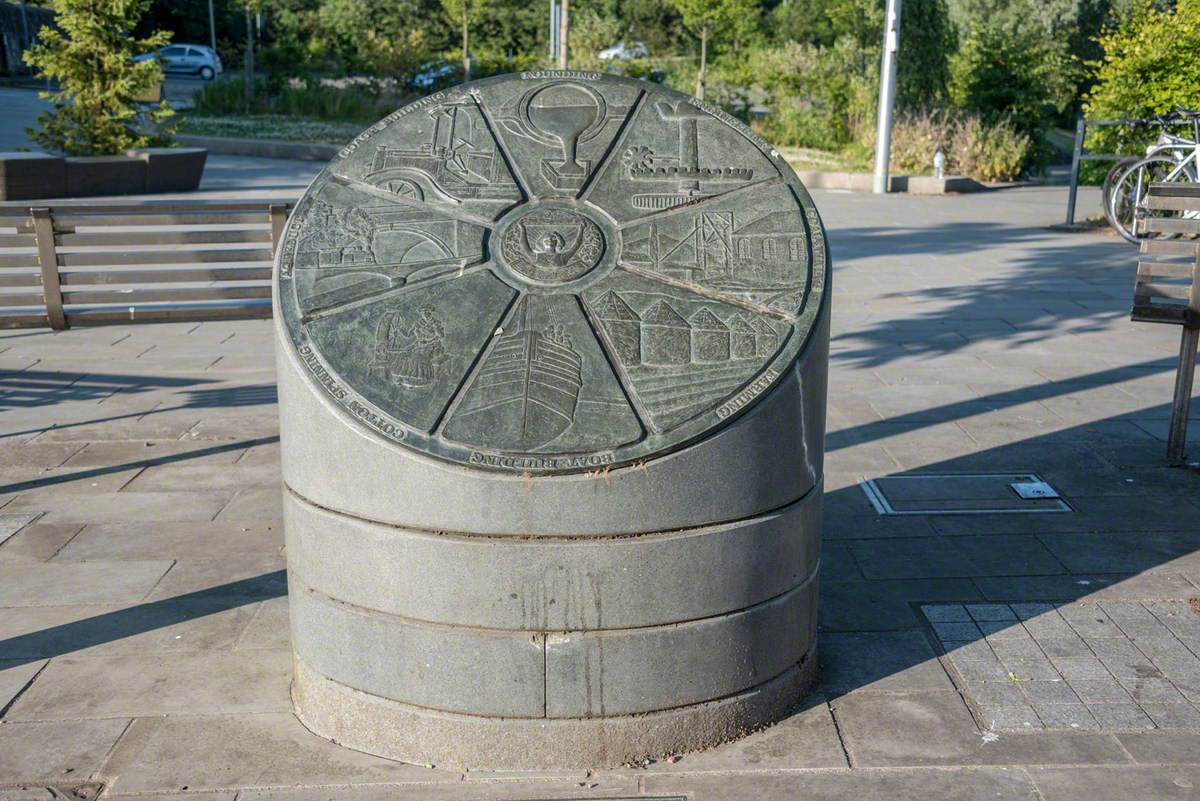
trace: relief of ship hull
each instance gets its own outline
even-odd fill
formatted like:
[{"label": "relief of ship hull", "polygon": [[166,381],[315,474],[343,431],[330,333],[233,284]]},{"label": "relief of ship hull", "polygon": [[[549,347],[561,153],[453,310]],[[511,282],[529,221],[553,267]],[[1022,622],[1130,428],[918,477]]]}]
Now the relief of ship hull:
[{"label": "relief of ship hull", "polygon": [[502,338],[481,370],[472,396],[456,414],[456,423],[489,430],[492,445],[502,450],[528,450],[548,443],[564,432],[573,422],[582,382],[581,356],[567,344],[556,341],[539,331],[520,330]]}]

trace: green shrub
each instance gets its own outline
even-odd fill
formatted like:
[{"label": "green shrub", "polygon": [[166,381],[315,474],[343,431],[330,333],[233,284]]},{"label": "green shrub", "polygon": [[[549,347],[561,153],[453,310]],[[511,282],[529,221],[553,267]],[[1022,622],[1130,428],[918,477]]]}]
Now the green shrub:
[{"label": "green shrub", "polygon": [[968,176],[983,181],[1009,181],[1019,177],[1030,156],[1034,143],[1028,135],[1020,131],[1014,123],[1004,118],[988,123],[979,114],[963,116],[955,125],[951,137],[948,158],[948,171]]},{"label": "green shrub", "polygon": [[[950,143],[958,127],[954,119],[944,110],[937,109],[902,114],[897,117],[893,126],[890,154],[891,169],[899,173],[923,174],[932,171],[935,153],[940,148],[945,154],[950,148]],[[869,146],[874,147],[874,129]]]},{"label": "green shrub", "polygon": [[849,143],[873,120],[878,86],[878,64],[876,59],[849,37],[844,37],[830,47],[790,42],[778,47],[755,52],[750,59],[750,68],[768,93],[764,103],[772,113],[756,125],[767,138],[781,145],[837,150]]},{"label": "green shrub", "polygon": [[[1172,111],[1180,107],[1197,109],[1200,105],[1200,0],[1180,0],[1174,8],[1164,9],[1148,0],[1140,0],[1114,27],[1103,32],[1097,40],[1105,55],[1092,65],[1096,82],[1083,108],[1087,117],[1105,119],[1137,119]],[[1147,128],[1136,131],[1118,127],[1096,127],[1089,130],[1087,148],[1094,152],[1139,152],[1156,137],[1158,130]]]}]

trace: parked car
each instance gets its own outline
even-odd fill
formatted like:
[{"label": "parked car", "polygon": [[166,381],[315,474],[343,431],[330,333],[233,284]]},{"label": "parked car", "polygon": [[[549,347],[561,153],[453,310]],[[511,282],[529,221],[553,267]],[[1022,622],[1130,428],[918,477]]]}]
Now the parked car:
[{"label": "parked car", "polygon": [[599,52],[598,58],[602,60],[625,60],[641,58],[645,58],[649,55],[646,46],[641,42],[635,42],[628,44],[622,42]]},{"label": "parked car", "polygon": [[210,47],[192,44],[172,44],[155,52],[143,54],[135,57],[134,61],[143,61],[158,58],[162,61],[164,72],[168,74],[177,74],[196,75],[205,80],[212,80],[224,71],[220,58]]},{"label": "parked car", "polygon": [[444,60],[440,60],[423,64],[408,80],[409,87],[415,91],[427,93],[446,87],[456,82],[456,79],[461,77],[462,71],[461,64],[452,64]]}]

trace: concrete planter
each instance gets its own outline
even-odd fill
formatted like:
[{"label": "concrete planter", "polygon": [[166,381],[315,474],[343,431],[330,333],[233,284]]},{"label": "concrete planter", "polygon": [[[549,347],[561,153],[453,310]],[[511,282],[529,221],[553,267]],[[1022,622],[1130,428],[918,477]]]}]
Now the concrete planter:
[{"label": "concrete planter", "polygon": [[0,153],[0,200],[18,200],[192,191],[198,187],[208,152],[201,148],[150,148],[130,151],[124,156],[62,157],[39,153]]},{"label": "concrete planter", "polygon": [[140,159],[127,156],[97,156],[93,157],[66,157],[67,197],[80,197],[106,195],[140,194],[145,191],[146,175],[146,163]]},{"label": "concrete planter", "polygon": [[149,193],[158,193],[192,191],[198,188],[206,161],[208,150],[197,147],[183,147],[179,148],[151,148],[129,151],[126,155],[143,161],[146,167],[144,192]]},{"label": "concrete planter", "polygon": [[65,196],[67,187],[66,164],[63,158],[42,153],[20,152],[2,152],[0,156],[0,201],[6,201]]}]

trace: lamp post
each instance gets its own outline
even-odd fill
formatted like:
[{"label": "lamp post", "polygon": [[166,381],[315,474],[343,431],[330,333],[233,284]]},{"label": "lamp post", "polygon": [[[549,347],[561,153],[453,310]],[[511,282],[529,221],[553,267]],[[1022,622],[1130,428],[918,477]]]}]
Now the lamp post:
[{"label": "lamp post", "polygon": [[210,46],[214,53],[216,53],[216,44],[215,21],[213,0],[208,0],[208,13],[210,32]]},{"label": "lamp post", "polygon": [[873,193],[882,194],[888,191],[888,176],[890,153],[890,140],[892,127],[897,68],[896,58],[898,53],[901,9],[901,0],[888,0],[885,21],[876,145]]}]

